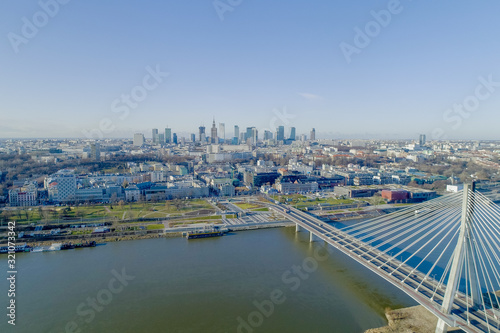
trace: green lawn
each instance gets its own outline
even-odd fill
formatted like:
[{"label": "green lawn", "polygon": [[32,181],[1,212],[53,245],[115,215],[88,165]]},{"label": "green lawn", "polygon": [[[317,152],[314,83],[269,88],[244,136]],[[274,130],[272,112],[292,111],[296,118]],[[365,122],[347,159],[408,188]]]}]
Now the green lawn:
[{"label": "green lawn", "polygon": [[153,203],[151,202],[139,202],[119,204],[108,204],[81,206],[63,207],[41,207],[41,210],[37,207],[19,209],[5,212],[2,212],[2,219],[13,220],[21,224],[45,221],[60,223],[66,222],[77,221],[83,219],[112,219],[121,220],[143,218],[163,218],[167,216],[173,217],[203,209],[207,209],[213,212],[215,211],[209,203],[202,199],[193,199],[191,200],[171,200]]},{"label": "green lawn", "polygon": [[352,204],[356,202],[355,200],[349,199],[342,199],[326,198],[328,199],[322,198],[316,198],[318,199],[310,200],[302,200],[295,203],[294,204],[295,207],[299,209],[303,208],[320,204],[340,205],[345,204]]},{"label": "green lawn", "polygon": [[209,216],[193,217],[182,219],[179,220],[181,221],[191,221],[208,220],[221,219],[221,216],[219,215],[215,215],[217,216]]},{"label": "green lawn", "polygon": [[303,200],[307,200],[307,197],[303,195],[299,194],[291,194],[287,195],[271,195],[270,197],[276,200],[280,201],[280,199],[285,200],[290,200],[294,201]]},{"label": "green lawn", "polygon": [[149,224],[151,225],[147,225],[147,230],[157,230],[164,229],[164,225],[162,224]]},{"label": "green lawn", "polygon": [[234,203],[234,205],[238,206],[240,208],[245,210],[246,209],[251,209],[260,208],[261,206],[256,204],[246,203]]}]

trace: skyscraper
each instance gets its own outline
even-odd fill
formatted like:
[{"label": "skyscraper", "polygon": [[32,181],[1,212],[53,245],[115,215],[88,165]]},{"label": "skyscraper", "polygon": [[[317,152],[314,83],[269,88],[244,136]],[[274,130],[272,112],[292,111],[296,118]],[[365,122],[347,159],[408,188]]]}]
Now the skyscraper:
[{"label": "skyscraper", "polygon": [[206,136],[205,132],[205,128],[204,126],[200,126],[199,129],[199,141],[203,143],[205,142],[205,138]]},{"label": "skyscraper", "polygon": [[247,127],[246,129],[245,138],[245,142],[252,138],[252,131],[254,127]]},{"label": "skyscraper", "polygon": [[284,141],[285,136],[284,135],[284,126],[279,126],[277,129],[277,135],[276,139],[279,141]]},{"label": "skyscraper", "polygon": [[158,137],[158,129],[154,128],[153,130],[152,128],[152,139],[153,143],[158,143],[159,138]]},{"label": "skyscraper", "polygon": [[310,140],[312,141],[316,140],[315,132],[315,128],[312,128],[310,132]]},{"label": "skyscraper", "polygon": [[296,131],[295,127],[291,127],[290,131],[290,135],[289,139],[293,141],[295,141],[296,135]]},{"label": "skyscraper", "polygon": [[171,129],[169,128],[165,128],[165,142],[167,143],[171,143],[172,141]]},{"label": "skyscraper", "polygon": [[191,141],[194,142],[196,141],[196,137],[194,133],[192,134],[191,135]]},{"label": "skyscraper", "polygon": [[235,125],[234,128],[234,134],[233,139],[234,139],[236,140],[232,140],[235,141],[234,144],[238,144],[239,142],[239,126]]},{"label": "skyscraper", "polygon": [[214,118],[213,123],[211,130],[211,142],[212,144],[216,144],[218,143],[217,130],[216,124]]},{"label": "skyscraper", "polygon": [[223,139],[225,142],[225,124],[223,123],[219,123],[219,137]]},{"label": "skyscraper", "polygon": [[94,160],[95,161],[100,161],[100,143],[96,142],[90,144],[90,159]]},{"label": "skyscraper", "polygon": [[133,145],[139,147],[143,146],[144,144],[144,135],[141,133],[135,133],[133,139]]},{"label": "skyscraper", "polygon": [[420,146],[424,146],[426,143],[426,135],[424,134],[420,134],[419,139],[419,144]]},{"label": "skyscraper", "polygon": [[177,136],[177,134],[175,133],[173,133],[173,143],[176,144],[178,143]]},{"label": "skyscraper", "polygon": [[264,133],[264,138],[262,139],[267,140],[271,140],[273,137],[272,132],[267,130],[265,130]]},{"label": "skyscraper", "polygon": [[252,144],[257,144],[258,142],[258,130],[254,127],[252,127]]}]

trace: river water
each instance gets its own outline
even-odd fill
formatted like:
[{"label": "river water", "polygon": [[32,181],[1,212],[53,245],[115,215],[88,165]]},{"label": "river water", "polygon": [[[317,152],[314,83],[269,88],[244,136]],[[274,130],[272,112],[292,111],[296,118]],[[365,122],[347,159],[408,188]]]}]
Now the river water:
[{"label": "river water", "polygon": [[[271,332],[337,332],[341,333],[362,332],[367,329],[386,325],[384,309],[411,306],[417,304],[397,289],[339,252],[321,242],[310,243],[306,232],[295,233],[295,228],[281,228],[233,233],[219,238],[188,240],[181,238],[165,238],[111,243],[93,248],[54,252],[17,254],[16,309],[16,327],[7,324],[6,310],[8,285],[5,278],[0,283],[0,301],[5,312],[0,323],[0,332],[100,332],[199,332],[203,333],[236,332],[244,333]],[[2,254],[0,267],[6,276],[7,257]]]}]

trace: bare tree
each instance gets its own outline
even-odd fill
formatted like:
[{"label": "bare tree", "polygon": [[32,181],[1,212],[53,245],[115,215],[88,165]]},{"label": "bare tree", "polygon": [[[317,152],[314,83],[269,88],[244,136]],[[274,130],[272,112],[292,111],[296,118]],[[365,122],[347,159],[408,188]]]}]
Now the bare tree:
[{"label": "bare tree", "polygon": [[111,198],[110,196],[110,200],[111,204],[115,204],[118,200],[118,198],[117,193],[112,193]]}]

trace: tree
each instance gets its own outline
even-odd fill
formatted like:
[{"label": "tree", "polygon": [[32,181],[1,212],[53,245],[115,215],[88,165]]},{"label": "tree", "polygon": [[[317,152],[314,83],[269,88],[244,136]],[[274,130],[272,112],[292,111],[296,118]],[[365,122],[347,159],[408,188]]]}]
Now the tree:
[{"label": "tree", "polygon": [[111,197],[110,198],[110,202],[113,204],[117,202],[118,200],[118,198],[117,193],[112,193]]},{"label": "tree", "polygon": [[25,209],[24,212],[27,222],[28,221],[30,220],[33,214],[31,209]]},{"label": "tree", "polygon": [[83,219],[83,218],[85,215],[85,214],[82,210],[78,209],[79,210],[76,210],[75,214],[78,218]]},{"label": "tree", "polygon": [[12,211],[8,210],[3,210],[2,214],[0,214],[0,219],[3,226],[3,222],[9,222],[11,219],[13,215]]},{"label": "tree", "polygon": [[23,219],[22,218],[22,210],[20,209],[16,209],[16,213],[18,217],[19,220]]},{"label": "tree", "polygon": [[385,203],[385,201],[381,198],[381,194],[378,192],[376,192],[370,199],[370,204],[376,207],[377,206],[380,204]]}]

